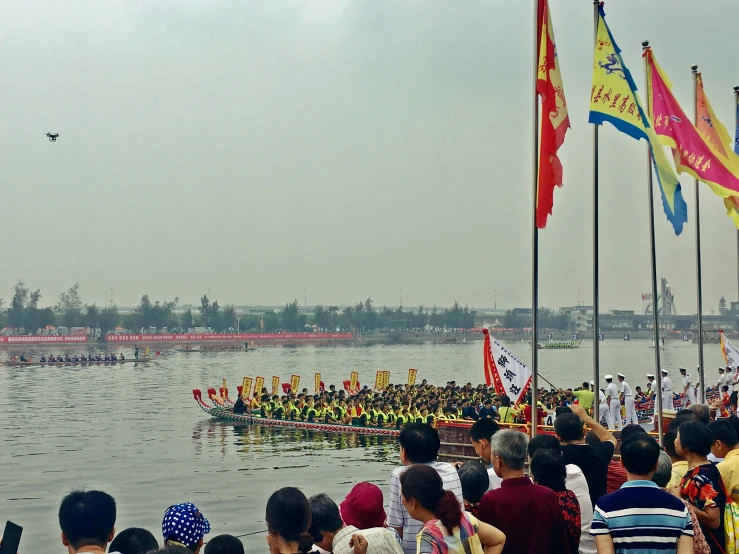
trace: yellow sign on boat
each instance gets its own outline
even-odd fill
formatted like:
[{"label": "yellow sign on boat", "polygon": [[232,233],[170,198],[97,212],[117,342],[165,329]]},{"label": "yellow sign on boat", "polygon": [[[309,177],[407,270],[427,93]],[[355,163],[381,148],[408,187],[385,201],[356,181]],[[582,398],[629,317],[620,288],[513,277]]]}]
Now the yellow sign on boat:
[{"label": "yellow sign on boat", "polygon": [[410,386],[415,385],[417,374],[417,370],[412,368],[408,370],[408,385]]},{"label": "yellow sign on boat", "polygon": [[384,375],[383,382],[383,389],[387,389],[390,383],[390,371],[385,370],[387,371],[383,371],[383,377]]},{"label": "yellow sign on boat", "polygon": [[290,383],[291,389],[294,393],[298,394],[300,380],[300,376],[296,375],[292,375],[291,378]]},{"label": "yellow sign on boat", "polygon": [[315,392],[316,394],[320,393],[321,374],[319,373],[315,373]]},{"label": "yellow sign on boat", "polygon": [[382,371],[377,371],[376,374],[375,389],[378,390],[382,390],[383,388],[384,376],[384,372]]},{"label": "yellow sign on boat", "polygon": [[273,376],[272,379],[272,393],[270,394],[274,395],[278,394],[278,391],[280,382],[280,378],[277,376]]},{"label": "yellow sign on boat", "polygon": [[244,399],[249,399],[250,397],[251,388],[252,382],[252,378],[250,377],[244,377],[242,383],[242,395]]},{"label": "yellow sign on boat", "polygon": [[264,379],[265,378],[257,376],[255,380],[254,387],[254,395],[253,393],[254,398],[256,398],[260,399],[261,397],[261,392],[263,388],[264,384]]},{"label": "yellow sign on boat", "polygon": [[356,393],[358,389],[359,384],[358,379],[358,372],[352,370],[350,378],[350,383],[349,392],[352,393]]}]

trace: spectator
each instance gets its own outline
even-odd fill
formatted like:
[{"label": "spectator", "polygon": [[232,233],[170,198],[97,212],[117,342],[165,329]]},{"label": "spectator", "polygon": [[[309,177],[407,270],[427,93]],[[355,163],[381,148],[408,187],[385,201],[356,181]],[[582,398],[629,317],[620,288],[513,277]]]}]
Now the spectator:
[{"label": "spectator", "polygon": [[470,427],[470,439],[476,453],[483,461],[487,467],[487,471],[489,476],[489,491],[500,487],[501,480],[495,473],[491,465],[490,442],[494,434],[498,432],[500,428],[497,422],[488,418],[477,421]]},{"label": "spectator", "polygon": [[165,546],[181,546],[197,554],[202,548],[204,535],[210,532],[210,524],[194,504],[188,502],[170,506],[165,512],[162,524],[162,530]]},{"label": "spectator", "polygon": [[75,554],[79,552],[105,552],[109,542],[111,542],[115,533],[116,507],[115,500],[105,492],[94,490],[90,491],[73,491],[63,499],[58,512],[62,543],[68,550],[69,554]]},{"label": "spectator", "polygon": [[581,390],[576,390],[571,393],[577,400],[579,405],[589,413],[592,413],[592,409],[594,401],[594,391],[590,389],[590,386],[588,382],[583,382]]},{"label": "spectator", "polygon": [[498,414],[501,422],[506,423],[510,423],[514,422],[519,412],[515,408],[511,407],[511,403],[510,399],[507,395],[502,397],[501,402],[501,406],[498,410]]},{"label": "spectator", "polygon": [[113,540],[110,544],[109,550],[111,553],[128,554],[146,554],[159,548],[157,541],[153,534],[145,529],[132,527],[120,532]]},{"label": "spectator", "polygon": [[[360,531],[357,527],[342,520],[339,508],[326,494],[320,494],[309,498],[312,522],[309,531],[316,546],[326,551],[335,554],[350,554],[354,551],[351,545],[352,537]],[[381,526],[384,521],[384,516],[378,526],[362,529],[360,534],[367,540],[367,551],[371,554],[403,554],[401,542],[395,530]],[[355,492],[355,497],[359,499],[359,494]]]},{"label": "spectator", "polygon": [[403,549],[406,554],[416,554],[416,536],[423,526],[422,522],[414,519],[410,516],[402,502],[400,483],[401,474],[414,464],[424,464],[433,468],[439,475],[443,482],[444,489],[453,491],[462,509],[463,503],[461,484],[456,470],[451,464],[436,461],[440,445],[440,441],[437,431],[430,426],[423,424],[411,423],[404,428],[399,437],[401,462],[404,466],[393,470],[390,481],[390,507],[388,517],[388,524],[396,530],[403,540]]},{"label": "spectator", "polygon": [[237,537],[227,534],[219,535],[209,540],[204,549],[204,554],[244,554],[244,548],[242,542]]},{"label": "spectator", "polygon": [[[656,471],[651,480],[662,490],[666,490],[672,476],[672,462],[670,457],[666,452],[661,451]],[[710,548],[701,529],[698,521],[692,506],[682,499],[680,499],[688,509],[693,527],[693,547],[695,554],[710,554]]]},{"label": "spectator", "polygon": [[477,508],[482,497],[489,489],[490,482],[487,470],[483,464],[476,460],[469,460],[459,468],[458,473],[461,484],[465,510],[476,516]]},{"label": "spectator", "polygon": [[668,431],[677,431],[680,425],[688,421],[697,421],[698,417],[694,411],[688,409],[684,409],[677,412],[674,419],[670,423],[668,426]]},{"label": "spectator", "polygon": [[680,496],[693,506],[700,525],[713,554],[722,554],[725,549],[724,522],[723,523],[726,497],[723,491],[721,476],[716,466],[707,460],[713,442],[711,432],[707,426],[698,421],[690,421],[680,425],[675,443],[676,450],[688,463],[689,468],[678,488],[671,490],[676,496]]},{"label": "spectator", "polygon": [[[528,401],[523,408],[524,420],[531,425],[532,421],[533,404],[530,395]],[[542,409],[542,404],[539,402],[537,402],[537,407],[536,411],[537,415],[537,425],[543,425],[544,418],[548,415],[546,410]]]},{"label": "spectator", "polygon": [[442,479],[434,469],[426,465],[419,464],[413,466],[400,476],[403,502],[411,516],[424,523],[417,537],[417,554],[464,554],[468,552],[478,552],[484,547],[486,554],[501,554],[506,538],[501,531],[490,525],[479,521],[472,515],[462,510],[454,493],[443,489]]},{"label": "spectator", "polygon": [[731,423],[725,419],[713,421],[709,424],[709,428],[712,434],[713,442],[711,449],[714,456],[723,460],[717,466],[722,478],[725,489],[735,502],[739,502],[739,445],[737,445],[739,438],[736,431]]},{"label": "spectator", "polygon": [[663,436],[664,449],[672,461],[672,473],[670,481],[668,485],[668,489],[679,486],[682,479],[688,470],[688,462],[678,454],[675,448],[675,440],[677,436],[677,430],[670,430]]},{"label": "spectator", "polygon": [[266,506],[267,542],[270,549],[270,554],[295,553],[307,553],[312,550],[313,540],[308,531],[311,524],[311,513],[308,500],[298,488],[286,487],[277,491],[270,496]]},{"label": "spectator", "polygon": [[597,502],[591,532],[596,538],[598,552],[614,552],[618,554],[653,552],[688,554],[693,553],[693,533],[692,524],[688,510],[683,503],[658,487],[651,479],[657,468],[660,451],[659,445],[653,438],[645,435],[633,437],[621,445],[621,460],[627,472],[628,480],[619,490],[603,497]]},{"label": "spectator", "polygon": [[158,550],[150,552],[149,554],[191,554],[191,550],[184,547],[172,545],[168,545]]},{"label": "spectator", "polygon": [[354,486],[341,504],[340,509],[341,518],[346,525],[353,526],[360,530],[381,527],[385,527],[386,517],[382,492],[376,485],[366,482],[361,482]]},{"label": "spectator", "polygon": [[687,408],[688,411],[692,411],[696,416],[700,422],[706,425],[710,422],[710,409],[708,405],[704,404],[693,404]]},{"label": "spectator", "polygon": [[[565,554],[570,553],[567,528],[560,509],[557,495],[549,489],[532,483],[530,479],[524,476],[524,465],[527,451],[528,437],[522,432],[511,430],[502,430],[493,437],[491,448],[493,464],[496,474],[503,479],[501,488],[486,492],[479,505],[479,519],[499,529],[506,535],[506,543],[503,552],[507,554]],[[531,523],[536,522],[535,528]]]},{"label": "spectator", "polygon": [[635,435],[642,434],[647,434],[644,428],[637,424],[630,424],[625,426],[620,432],[620,439],[622,443],[629,439],[631,437]]},{"label": "spectator", "polygon": [[[555,432],[562,445],[563,456],[566,464],[574,464],[581,469],[587,481],[592,505],[596,504],[598,499],[606,493],[606,484],[609,465],[613,457],[616,441],[610,432],[590,417],[581,406],[573,404],[571,408],[572,414],[563,414],[554,421]],[[586,444],[585,439],[584,423],[588,425],[600,442],[593,444]]]},{"label": "spectator", "polygon": [[567,525],[570,549],[572,553],[578,552],[581,534],[581,515],[579,503],[575,494],[566,488],[565,484],[566,476],[565,463],[560,453],[546,449],[540,449],[531,461],[531,473],[535,483],[553,490],[557,495],[564,520]]},{"label": "spectator", "polygon": [[[606,482],[606,494],[609,494],[618,490],[627,480],[627,476],[625,470],[619,461],[612,459],[608,467],[608,472]],[[600,440],[593,431],[589,431],[585,437],[586,444],[591,445],[602,443]]]},{"label": "spectator", "polygon": [[[580,468],[572,464],[565,464],[566,476],[565,487],[574,493],[579,504],[581,524],[580,542],[578,550],[579,554],[596,554],[595,538],[590,535],[590,530],[593,514],[593,509],[589,494],[587,482]],[[531,460],[539,450],[550,450],[562,456],[561,446],[556,437],[552,435],[541,434],[529,440],[528,453]]]}]

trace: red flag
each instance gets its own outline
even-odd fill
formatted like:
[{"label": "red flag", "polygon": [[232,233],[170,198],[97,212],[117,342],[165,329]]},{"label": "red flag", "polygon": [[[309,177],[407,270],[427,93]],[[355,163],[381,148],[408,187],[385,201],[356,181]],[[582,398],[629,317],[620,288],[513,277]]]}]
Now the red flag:
[{"label": "red flag", "polygon": [[487,387],[491,386],[493,379],[494,369],[493,371],[494,362],[492,358],[491,349],[489,330],[487,329],[483,329],[484,337],[484,368],[485,380]]},{"label": "red flag", "polygon": [[562,166],[557,154],[565,139],[565,134],[570,126],[560,70],[557,56],[548,0],[538,0],[538,29],[539,61],[537,87],[537,93],[541,98],[540,144],[539,155],[539,169],[536,204],[536,226],[541,229],[546,227],[548,215],[552,214],[554,189],[562,186]]}]

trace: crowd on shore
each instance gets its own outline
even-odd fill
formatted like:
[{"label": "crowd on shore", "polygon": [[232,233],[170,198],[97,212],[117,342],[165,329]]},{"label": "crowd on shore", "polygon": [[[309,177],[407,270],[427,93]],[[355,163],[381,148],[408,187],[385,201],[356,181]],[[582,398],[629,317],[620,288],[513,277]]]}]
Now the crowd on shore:
[{"label": "crowd on shore", "polygon": [[[532,439],[519,430],[503,429],[488,415],[472,423],[468,437],[479,459],[456,464],[437,461],[440,444],[439,434],[430,424],[410,423],[399,433],[400,465],[389,474],[389,510],[378,486],[363,481],[354,485],[339,505],[324,493],[307,498],[298,487],[286,487],[274,492],[266,502],[267,546],[271,554],[319,552],[341,554],[485,554],[703,553],[722,554],[735,551],[735,531],[739,531],[739,427],[737,415],[711,421],[711,408],[699,403],[677,413],[664,438],[664,450],[641,426],[630,424],[614,435],[590,416],[582,406],[573,403],[569,412],[556,418],[553,434],[541,434]],[[59,512],[62,542],[70,554],[113,552],[121,554],[244,554],[239,538],[224,534],[204,542],[211,524],[193,503],[185,502],[165,509],[159,540],[147,530],[134,528],[115,533],[116,506],[113,498],[101,491],[75,491],[63,499]],[[622,479],[614,481],[615,468],[620,466]],[[613,459],[620,439],[620,461]]]}]

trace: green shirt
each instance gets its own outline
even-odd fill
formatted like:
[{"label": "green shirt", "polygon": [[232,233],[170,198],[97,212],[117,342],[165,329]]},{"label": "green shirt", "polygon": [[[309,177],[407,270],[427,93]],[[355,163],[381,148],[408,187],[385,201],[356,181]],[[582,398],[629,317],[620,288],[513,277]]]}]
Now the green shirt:
[{"label": "green shirt", "polygon": [[578,399],[578,402],[581,407],[587,411],[591,409],[593,405],[594,397],[593,391],[583,390],[579,390],[577,391],[573,391],[573,396]]}]

